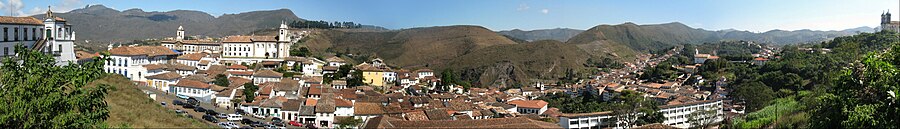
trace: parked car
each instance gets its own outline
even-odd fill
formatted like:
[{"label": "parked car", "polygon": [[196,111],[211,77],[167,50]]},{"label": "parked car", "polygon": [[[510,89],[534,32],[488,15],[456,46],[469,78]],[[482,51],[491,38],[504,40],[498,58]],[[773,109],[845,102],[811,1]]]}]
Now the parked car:
[{"label": "parked car", "polygon": [[273,124],[274,123],[283,123],[283,122],[280,118],[274,117],[272,119]]},{"label": "parked car", "polygon": [[227,119],[228,118],[228,114],[220,113],[221,114],[217,114],[216,117],[220,119]]},{"label": "parked car", "polygon": [[187,98],[189,99],[185,99],[187,100],[187,104],[195,105],[195,106],[199,104],[199,101],[197,99],[193,98]]},{"label": "parked car", "polygon": [[180,114],[185,114],[186,112],[180,109],[177,109],[175,110],[176,114],[182,115]]},{"label": "parked car", "polygon": [[182,104],[182,107],[188,109],[192,109],[196,107],[193,105],[188,104],[184,104],[183,106]]},{"label": "parked car", "polygon": [[255,122],[251,120],[246,118],[243,118],[241,121],[242,124],[250,124]]},{"label": "parked car", "polygon": [[213,115],[215,116],[219,114],[219,113],[212,109],[209,109],[205,111],[206,114]]},{"label": "parked car", "polygon": [[185,103],[179,100],[173,100],[173,104],[176,105],[182,105]]},{"label": "parked car", "polygon": [[227,120],[232,121],[236,121],[241,120],[244,118],[240,115],[236,114],[228,114],[227,116]]},{"label": "parked car", "polygon": [[206,112],[206,109],[202,107],[196,106],[198,107],[194,108],[195,111],[199,112],[203,113],[201,112]]},{"label": "parked car", "polygon": [[303,125],[301,123],[294,121],[290,121],[288,124],[293,126],[302,127]]},{"label": "parked car", "polygon": [[239,127],[236,123],[230,122],[221,122],[217,124],[225,128],[239,128]]},{"label": "parked car", "polygon": [[218,119],[217,119],[214,117],[210,115],[205,115],[204,114],[203,119],[211,122],[218,123]]},{"label": "parked car", "polygon": [[267,125],[268,124],[266,124],[262,122],[257,122],[255,121],[249,125],[253,126],[251,127],[263,127]]},{"label": "parked car", "polygon": [[318,129],[318,127],[317,127],[313,124],[312,123],[308,123],[308,125],[307,123],[305,127],[308,129]]},{"label": "parked car", "polygon": [[236,114],[244,115],[247,113],[243,111],[245,110],[240,109],[236,109],[235,113],[236,111]]},{"label": "parked car", "polygon": [[272,125],[274,125],[278,127],[285,127],[285,124],[282,122],[273,122]]},{"label": "parked car", "polygon": [[162,106],[166,106],[168,104],[166,102],[162,102],[160,103]]},{"label": "parked car", "polygon": [[219,127],[227,129],[232,129],[235,127],[231,127],[233,126],[227,124],[223,122],[221,122],[217,124]]},{"label": "parked car", "polygon": [[181,99],[188,99],[189,97],[184,95],[178,94],[175,96]]}]

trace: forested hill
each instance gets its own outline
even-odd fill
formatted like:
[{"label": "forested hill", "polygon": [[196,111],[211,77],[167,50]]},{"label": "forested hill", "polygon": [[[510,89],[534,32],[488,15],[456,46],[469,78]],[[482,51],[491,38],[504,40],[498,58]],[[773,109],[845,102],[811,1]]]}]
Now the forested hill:
[{"label": "forested hill", "polygon": [[[734,90],[731,94],[736,100],[746,101],[748,114],[734,118],[733,123],[724,126],[736,128],[898,128],[896,122],[900,120],[896,115],[900,109],[899,101],[896,96],[900,91],[900,75],[895,71],[900,71],[896,66],[900,65],[900,40],[897,33],[889,32],[879,32],[877,33],[864,33],[852,36],[838,37],[831,41],[820,43],[786,46],[781,53],[762,66],[742,65],[734,62],[727,65],[719,65],[719,70],[703,71],[702,75],[715,77],[723,76],[733,80],[728,86]],[[706,64],[701,69],[710,69]]]}]

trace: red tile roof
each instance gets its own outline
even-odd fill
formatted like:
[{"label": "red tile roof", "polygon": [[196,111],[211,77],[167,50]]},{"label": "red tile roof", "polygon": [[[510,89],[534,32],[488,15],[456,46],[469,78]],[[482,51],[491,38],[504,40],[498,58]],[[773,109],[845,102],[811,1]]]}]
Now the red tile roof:
[{"label": "red tile roof", "polygon": [[514,100],[507,103],[510,103],[508,104],[516,105],[516,106],[521,108],[522,107],[527,108],[540,109],[546,106],[547,106],[548,103],[542,100]]},{"label": "red tile roof", "polygon": [[232,64],[232,65],[225,67],[228,69],[248,69],[248,67],[246,66],[241,65],[237,64]]},{"label": "red tile roof", "polygon": [[242,43],[261,42],[273,42],[277,41],[275,37],[276,36],[227,36],[223,42],[228,43]]},{"label": "red tile roof", "polygon": [[14,17],[4,16],[0,16],[0,24],[15,24],[34,25],[43,25],[43,21],[33,17]]},{"label": "red tile roof", "polygon": [[183,79],[184,80],[180,80],[175,86],[183,87],[194,88],[202,89],[206,89],[210,88],[210,86],[209,84],[198,81]]},{"label": "red tile roof", "polygon": [[205,53],[194,53],[190,54],[185,54],[181,56],[177,57],[177,59],[187,60],[198,61],[202,59],[200,58],[207,56],[207,54]]},{"label": "red tile roof", "polygon": [[172,50],[163,46],[145,46],[129,47],[125,46],[127,47],[119,47],[111,49],[109,51],[111,55],[133,56],[140,55],[151,56],[170,55],[174,55],[178,54],[176,53]]}]

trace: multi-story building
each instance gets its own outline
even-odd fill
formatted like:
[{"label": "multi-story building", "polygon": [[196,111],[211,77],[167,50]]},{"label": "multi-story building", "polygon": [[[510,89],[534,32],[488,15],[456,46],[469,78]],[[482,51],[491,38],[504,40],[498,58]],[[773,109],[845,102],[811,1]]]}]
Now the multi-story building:
[{"label": "multi-story building", "polygon": [[[713,119],[706,122],[713,123],[717,123],[724,120],[724,113],[722,110],[722,99],[711,99],[713,100],[696,101],[687,103],[658,106],[661,108],[658,112],[662,113],[665,118],[663,124],[679,128],[690,128],[694,126],[689,120],[692,113],[699,112],[705,110],[712,110],[716,114],[704,115],[698,115],[701,116],[711,116],[706,118],[698,118],[701,119]],[[570,129],[589,128],[605,128],[607,127],[622,128],[620,124],[622,122],[617,121],[616,116],[612,111],[607,111],[603,112],[583,113],[577,113],[571,114],[565,113],[559,116],[559,125],[564,128]]]},{"label": "multi-story building", "polygon": [[67,24],[65,19],[53,16],[52,10],[48,10],[44,16],[45,20],[41,21],[33,17],[14,17],[0,16],[0,27],[2,27],[3,34],[3,38],[0,42],[0,47],[4,48],[0,56],[15,56],[15,45],[21,45],[28,49],[36,50],[53,55],[58,65],[65,65],[69,63],[76,63],[74,48],[75,33],[72,29],[71,25]]},{"label": "multi-story building", "polygon": [[230,62],[231,63],[254,63],[264,61],[283,61],[285,57],[289,57],[290,46],[292,45],[291,38],[288,34],[287,30],[288,28],[286,24],[282,22],[279,28],[279,34],[274,36],[257,36],[253,35],[249,36],[227,36],[222,42],[222,59]]},{"label": "multi-story building", "polygon": [[162,46],[139,46],[135,47],[120,47],[109,49],[110,59],[106,62],[104,67],[106,72],[120,74],[134,81],[145,81],[145,76],[148,76],[147,69],[142,66],[149,64],[164,64],[175,58],[178,55],[172,50]]},{"label": "multi-story building", "polygon": [[214,40],[210,40],[206,39],[202,40],[198,39],[185,39],[185,32],[184,27],[180,26],[176,32],[176,36],[171,40],[166,40],[162,41],[161,45],[171,49],[177,50],[188,54],[193,53],[198,53],[202,52],[211,53],[220,53],[221,51],[222,43]]}]

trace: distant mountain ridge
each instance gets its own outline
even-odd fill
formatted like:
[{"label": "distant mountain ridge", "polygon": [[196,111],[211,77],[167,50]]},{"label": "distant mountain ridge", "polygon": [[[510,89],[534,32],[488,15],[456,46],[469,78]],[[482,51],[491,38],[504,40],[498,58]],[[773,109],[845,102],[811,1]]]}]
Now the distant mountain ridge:
[{"label": "distant mountain ridge", "polygon": [[549,40],[554,40],[562,42],[566,41],[570,38],[584,31],[584,30],[573,29],[567,28],[556,28],[554,29],[542,29],[525,31],[517,29],[501,31],[498,31],[498,33],[509,36],[519,39],[528,41]]},{"label": "distant mountain ridge", "polygon": [[[827,40],[831,38],[856,34],[863,32],[875,32],[876,28],[866,27],[860,27],[847,29],[838,31],[798,30],[793,31],[775,30],[760,33],[731,29],[713,31],[711,30],[698,29],[706,32],[691,31],[695,29],[678,22],[671,23],[638,25],[633,23],[625,23],[617,25],[598,25],[607,27],[604,28],[617,27],[620,29],[626,29],[628,25],[632,29],[641,29],[647,27],[647,29],[669,32],[678,33],[679,31],[688,32],[695,34],[703,34],[708,40],[683,40],[698,42],[724,40],[747,40],[761,42],[771,43],[779,45],[798,43],[814,42]],[[567,42],[571,38],[585,31],[583,30],[564,28],[558,28],[554,29],[542,29],[525,31],[517,29],[500,31],[498,33],[518,39],[529,41],[546,40],[555,40],[563,42]],[[602,29],[605,31],[612,31],[615,29]],[[639,45],[637,45],[638,49],[646,49]],[[680,29],[678,30],[667,30],[669,29]]]}]

